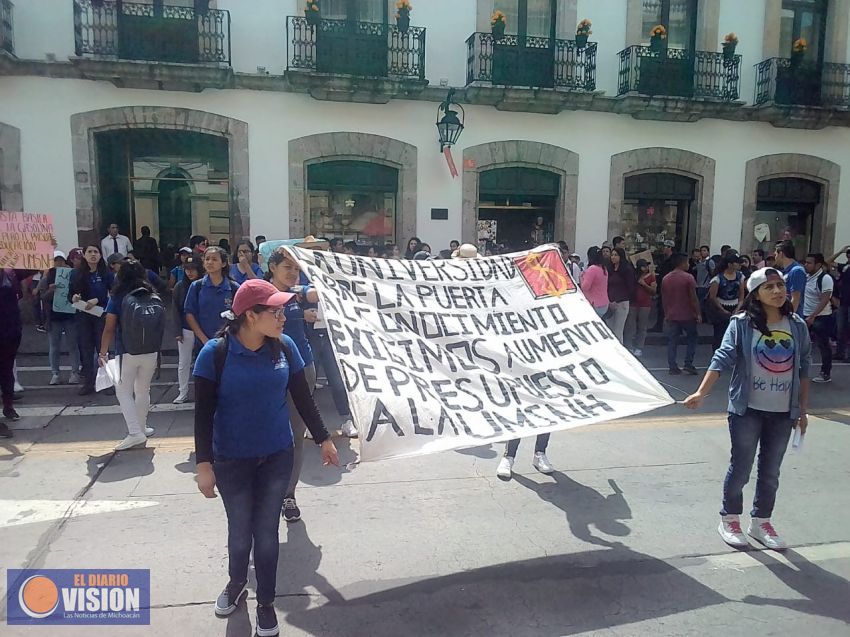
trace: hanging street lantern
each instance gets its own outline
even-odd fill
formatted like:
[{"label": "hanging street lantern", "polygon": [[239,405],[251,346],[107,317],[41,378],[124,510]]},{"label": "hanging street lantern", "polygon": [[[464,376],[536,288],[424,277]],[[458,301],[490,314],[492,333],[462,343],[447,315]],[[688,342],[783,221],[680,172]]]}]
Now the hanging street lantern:
[{"label": "hanging street lantern", "polygon": [[[455,89],[453,88],[449,90],[445,101],[441,103],[438,109],[436,126],[438,130],[440,146],[440,152],[442,152],[456,143],[464,128],[465,113],[463,107],[453,100]],[[452,110],[452,106],[460,110]]]}]

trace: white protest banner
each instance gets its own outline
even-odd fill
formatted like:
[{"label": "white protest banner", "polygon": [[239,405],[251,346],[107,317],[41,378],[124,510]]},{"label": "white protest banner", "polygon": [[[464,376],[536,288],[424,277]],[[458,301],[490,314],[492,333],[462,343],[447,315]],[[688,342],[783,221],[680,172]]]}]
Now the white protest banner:
[{"label": "white protest banner", "polygon": [[556,245],[521,253],[483,258],[424,261],[376,259],[288,247],[319,293],[330,338],[349,396],[353,419],[360,434],[361,461],[412,456],[503,441],[524,436],[572,428],[649,411],[673,402],[672,398],[635,358],[622,347],[570,279]]},{"label": "white protest banner", "polygon": [[53,266],[53,215],[19,212],[0,211],[0,268],[14,268],[43,271]]}]

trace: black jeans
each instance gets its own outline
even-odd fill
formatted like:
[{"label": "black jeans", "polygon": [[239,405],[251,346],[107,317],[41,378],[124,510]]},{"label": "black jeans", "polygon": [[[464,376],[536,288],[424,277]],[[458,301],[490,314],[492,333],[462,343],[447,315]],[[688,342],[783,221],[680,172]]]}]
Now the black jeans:
[{"label": "black jeans", "polygon": [[827,376],[831,374],[832,364],[833,360],[832,349],[830,340],[833,333],[833,315],[816,317],[810,329],[810,333],[812,340],[819,350],[821,357],[821,373]]},{"label": "black jeans", "polygon": [[347,394],[326,329],[315,329],[307,334],[312,334],[309,338],[314,357],[317,370],[321,368],[324,372],[331,390],[333,401],[340,417],[350,416]]},{"label": "black jeans", "polygon": [[[535,452],[545,452],[547,448],[550,437],[549,432],[544,434],[540,434],[536,437],[535,448]],[[507,442],[504,456],[511,458],[515,458],[520,443],[520,439],[513,439]]]},{"label": "black jeans", "polygon": [[82,381],[85,386],[94,387],[97,370],[97,357],[101,343],[105,320],[103,316],[99,317],[83,312],[77,312],[75,319],[77,323],[77,334],[81,357]]},{"label": "black jeans", "polygon": [[21,335],[19,332],[16,336],[4,337],[0,343],[0,391],[2,394],[3,408],[13,408],[14,381],[14,374],[13,372],[15,359],[21,340]]},{"label": "black jeans", "polygon": [[788,412],[778,413],[747,409],[746,415],[742,416],[730,413],[728,418],[731,441],[731,461],[724,481],[723,492],[723,505],[720,515],[735,514],[740,515],[743,511],[743,488],[748,483],[757,447],[759,451],[756,488],[751,515],[758,518],[770,518],[774,508],[779,482],[780,467],[793,429],[793,424]]},{"label": "black jeans", "polygon": [[279,543],[278,529],[280,522],[279,517],[293,465],[293,449],[289,448],[266,457],[245,459],[216,459],[213,465],[217,486],[222,498],[228,521],[229,578],[231,582],[246,582],[251,551],[253,544],[255,574],[257,583],[256,596],[258,603],[265,605],[272,604],[275,598]]}]

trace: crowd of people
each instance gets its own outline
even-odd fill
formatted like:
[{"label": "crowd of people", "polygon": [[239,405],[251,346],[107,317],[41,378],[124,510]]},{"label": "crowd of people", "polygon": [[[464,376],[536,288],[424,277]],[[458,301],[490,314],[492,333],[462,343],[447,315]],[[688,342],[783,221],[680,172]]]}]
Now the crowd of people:
[{"label": "crowd of people", "polygon": [[[113,223],[102,241],[54,254],[54,267],[41,273],[5,269],[0,278],[0,309],[8,317],[0,323],[0,381],[5,419],[16,420],[13,364],[22,333],[18,305],[24,280],[38,274],[34,291],[48,338],[51,385],[61,384],[61,352],[68,350],[71,372],[67,379],[83,396],[95,392],[99,371],[117,363],[118,375],[112,383],[128,432],[115,451],[143,446],[155,430],[147,424],[151,384],[164,343],[168,315],[176,330],[178,389],[174,404],[190,402],[190,380],[194,378],[196,460],[199,488],[206,497],[222,496],[228,521],[229,581],[215,605],[217,615],[230,615],[244,595],[252,546],[257,577],[257,623],[268,634],[278,634],[273,606],[278,550],[278,518],[294,523],[302,517],[296,495],[307,439],[320,446],[324,464],[338,464],[338,455],[314,399],[315,389],[328,386],[345,436],[356,437],[345,388],[319,312],[318,294],[285,249],[274,250],[263,272],[253,242],[240,240],[232,259],[226,240],[212,247],[204,236],[191,236],[186,245],[163,253],[146,227],[133,244]],[[805,433],[811,342],[821,351],[821,370],[813,382],[830,382],[833,358],[846,356],[850,317],[850,245],[829,258],[812,252],[799,264],[792,241],[779,241],[772,255],[756,249],[750,258],[726,245],[714,256],[706,245],[687,255],[667,240],[656,258],[629,257],[622,236],[587,250],[586,263],[562,241],[558,245],[566,267],[592,307],[622,344],[641,357],[649,331],[662,331],[666,338],[669,374],[694,374],[698,324],[708,321],[713,327],[713,356],[698,390],[684,402],[688,408],[698,408],[723,371],[731,371],[729,414],[732,455],[723,490],[719,535],[734,547],[748,543],[740,524],[744,488],[760,447],[756,493],[748,534],[772,549],[785,547],[771,522],[783,453],[794,426]],[[454,241],[435,255],[428,244],[413,236],[404,247],[361,245],[334,237],[327,242],[333,252],[394,259],[472,258],[502,252],[502,247],[483,242],[477,246]],[[537,436],[532,463],[543,474],[555,471],[546,455],[549,433]],[[519,439],[507,442],[496,472],[501,479],[511,479]],[[61,288],[73,310],[55,308],[59,272],[71,268],[67,286]],[[684,366],[678,366],[678,347],[685,340]],[[0,435],[13,435],[4,423]]]}]

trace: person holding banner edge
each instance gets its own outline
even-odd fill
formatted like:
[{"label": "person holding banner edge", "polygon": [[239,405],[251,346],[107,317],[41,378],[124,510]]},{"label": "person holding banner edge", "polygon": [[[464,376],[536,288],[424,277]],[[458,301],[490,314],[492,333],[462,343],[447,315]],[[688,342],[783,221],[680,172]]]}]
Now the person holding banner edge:
[{"label": "person holding banner edge", "polygon": [[771,520],[779,483],[780,467],[793,429],[797,428],[801,438],[806,433],[811,357],[811,343],[806,322],[794,312],[781,271],[772,268],[764,268],[753,273],[746,283],[748,293],[743,304],[743,312],[734,315],[698,389],[683,402],[688,409],[698,408],[722,373],[730,369],[732,374],[729,390],[729,429],[731,440],[731,460],[724,482],[719,533],[726,543],[737,548],[749,547],[749,543],[739,524],[743,510],[743,489],[749,479],[757,448],[759,452],[757,481],[748,535],[770,549],[781,550],[787,546],[773,526]]}]

